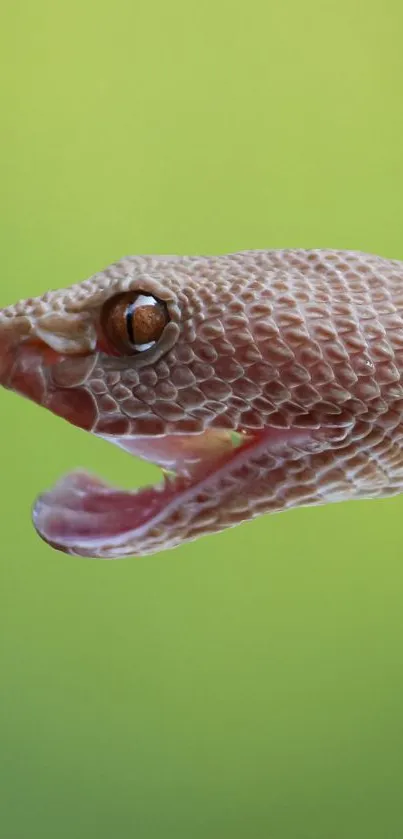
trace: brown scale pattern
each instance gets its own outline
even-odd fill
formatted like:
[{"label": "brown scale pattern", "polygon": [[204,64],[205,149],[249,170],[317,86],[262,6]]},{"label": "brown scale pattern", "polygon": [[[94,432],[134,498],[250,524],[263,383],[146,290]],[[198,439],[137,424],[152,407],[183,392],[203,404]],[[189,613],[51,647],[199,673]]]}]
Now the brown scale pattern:
[{"label": "brown scale pattern", "polygon": [[[96,434],[120,436],[196,434],[209,429],[231,429],[254,434],[266,429],[305,430],[308,438],[302,443],[289,442],[278,450],[268,440],[264,448],[254,447],[238,468],[236,456],[230,470],[217,470],[194,498],[159,519],[135,541],[119,548],[119,553],[149,553],[268,512],[350,498],[387,496],[403,490],[402,431],[403,385],[403,263],[354,252],[285,250],[248,252],[218,257],[128,257],[77,285],[17,304],[0,312],[0,335],[18,335],[18,340],[56,333],[66,340],[67,350],[58,363],[41,369],[41,404]],[[124,358],[111,357],[95,349],[100,307],[113,294],[135,288],[166,300],[172,322],[155,350]],[[114,556],[117,549],[105,543],[102,555]],[[18,390],[12,380],[3,383]],[[83,355],[77,355],[81,340]]]}]

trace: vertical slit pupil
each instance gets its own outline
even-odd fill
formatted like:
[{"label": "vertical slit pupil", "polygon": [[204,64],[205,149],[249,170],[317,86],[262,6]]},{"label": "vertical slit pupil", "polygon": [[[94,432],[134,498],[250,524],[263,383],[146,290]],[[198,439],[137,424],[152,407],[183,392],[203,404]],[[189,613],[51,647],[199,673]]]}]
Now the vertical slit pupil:
[{"label": "vertical slit pupil", "polygon": [[134,302],[129,304],[126,310],[126,326],[129,339],[132,344],[136,344],[133,328],[133,320]]}]

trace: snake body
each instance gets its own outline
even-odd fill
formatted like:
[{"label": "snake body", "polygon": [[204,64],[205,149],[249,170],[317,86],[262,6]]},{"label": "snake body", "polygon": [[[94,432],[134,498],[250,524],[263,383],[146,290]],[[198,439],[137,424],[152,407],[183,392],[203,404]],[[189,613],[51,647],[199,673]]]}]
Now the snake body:
[{"label": "snake body", "polygon": [[[68,553],[106,558],[153,553],[265,514],[295,507],[358,498],[386,497],[403,491],[403,262],[355,252],[320,250],[251,251],[213,257],[139,256],[125,258],[81,283],[0,309],[0,384],[39,403],[70,422],[163,467],[161,484],[127,493],[79,470],[62,479],[52,490],[39,496],[32,517],[39,534],[51,545]],[[145,353],[110,354],[103,341],[101,310],[112,296],[137,290],[160,299],[170,315],[161,337]]]}]

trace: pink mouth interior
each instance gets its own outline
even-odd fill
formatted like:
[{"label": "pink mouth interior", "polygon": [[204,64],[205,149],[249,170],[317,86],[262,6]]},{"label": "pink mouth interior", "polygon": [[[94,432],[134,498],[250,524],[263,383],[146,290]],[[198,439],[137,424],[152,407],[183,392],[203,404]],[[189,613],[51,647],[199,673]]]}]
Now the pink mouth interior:
[{"label": "pink mouth interior", "polygon": [[[64,477],[52,489],[38,497],[33,510],[33,520],[37,531],[44,540],[63,552],[85,556],[116,557],[133,553],[157,533],[163,545],[181,541],[181,534],[175,528],[175,513],[185,511],[187,524],[195,524],[203,512],[201,498],[207,496],[209,505],[218,511],[217,522],[221,525],[220,512],[225,502],[247,499],[251,481],[251,460],[262,451],[275,456],[276,466],[284,466],[292,448],[302,447],[302,453],[318,427],[313,420],[311,427],[278,428],[270,427],[251,433],[240,430],[235,434],[225,429],[208,429],[199,434],[178,434],[142,437],[119,437],[115,428],[113,433],[101,435],[131,454],[151,461],[163,469],[163,478],[160,484],[132,491],[123,491],[79,470]],[[63,356],[41,340],[21,340],[12,323],[0,338],[0,383],[45,407],[73,424],[91,432],[97,419],[94,401],[80,382],[94,362],[93,355]],[[224,480],[241,465],[242,470],[232,482]],[[270,485],[270,469],[263,477]]]},{"label": "pink mouth interior", "polygon": [[182,435],[157,438],[109,438],[126,450],[151,460],[166,469],[175,470],[175,474],[164,472],[163,480],[159,485],[128,492],[113,487],[93,476],[81,471],[74,472],[59,481],[53,489],[41,495],[36,502],[33,513],[34,524],[40,536],[58,549],[69,553],[90,556],[100,556],[104,547],[108,545],[108,555],[119,554],[119,547],[135,541],[145,532],[182,505],[192,505],[197,512],[197,496],[200,491],[218,483],[220,479],[237,466],[245,462],[262,447],[280,455],[285,446],[303,444],[313,433],[300,429],[287,429],[281,430],[270,428],[247,437],[240,434],[235,442],[232,435],[224,431],[207,431],[200,435]]},{"label": "pink mouth interior", "polygon": [[[128,492],[120,490],[91,475],[78,471],[61,479],[54,488],[39,497],[33,509],[33,522],[40,536],[61,551],[84,556],[120,556],[135,552],[136,545],[141,545],[156,525],[164,529],[164,520],[180,509],[185,509],[188,521],[196,520],[199,512],[198,497],[203,492],[208,494],[216,508],[220,508],[220,481],[242,464],[245,484],[235,481],[233,491],[238,497],[248,492],[248,463],[261,449],[275,455],[277,463],[283,462],[290,447],[304,446],[312,437],[313,428],[293,428],[279,429],[272,427],[255,432],[233,434],[227,430],[209,429],[200,434],[185,434],[148,437],[104,437],[131,454],[153,462],[163,468],[163,479],[158,485]],[[85,400],[85,390],[73,387],[70,379],[68,388],[56,387],[48,394],[45,385],[45,370],[64,359],[41,342],[22,342],[16,356],[6,341],[4,345],[0,342],[0,379],[2,383],[82,428],[92,429],[94,421],[92,400]],[[77,376],[77,359],[73,359],[72,372]]]}]

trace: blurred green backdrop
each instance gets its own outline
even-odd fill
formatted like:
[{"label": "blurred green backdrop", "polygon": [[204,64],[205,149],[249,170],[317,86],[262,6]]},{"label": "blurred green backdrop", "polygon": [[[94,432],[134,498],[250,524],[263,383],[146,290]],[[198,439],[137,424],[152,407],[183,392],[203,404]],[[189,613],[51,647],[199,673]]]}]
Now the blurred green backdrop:
[{"label": "blurred green backdrop", "polygon": [[[13,395],[1,393],[0,832],[7,839],[168,839],[362,839],[399,839],[403,836],[402,499],[305,510],[265,519],[153,558],[107,563],[65,558],[38,541],[29,519],[33,497],[68,469],[80,464],[128,487],[156,479],[154,468],[126,456]],[[1,304],[79,280],[129,252],[222,252],[253,247],[306,246],[353,247],[403,259],[403,67],[401,2],[254,0],[240,5],[229,0],[124,2],[2,0],[0,40],[0,180]]]}]

